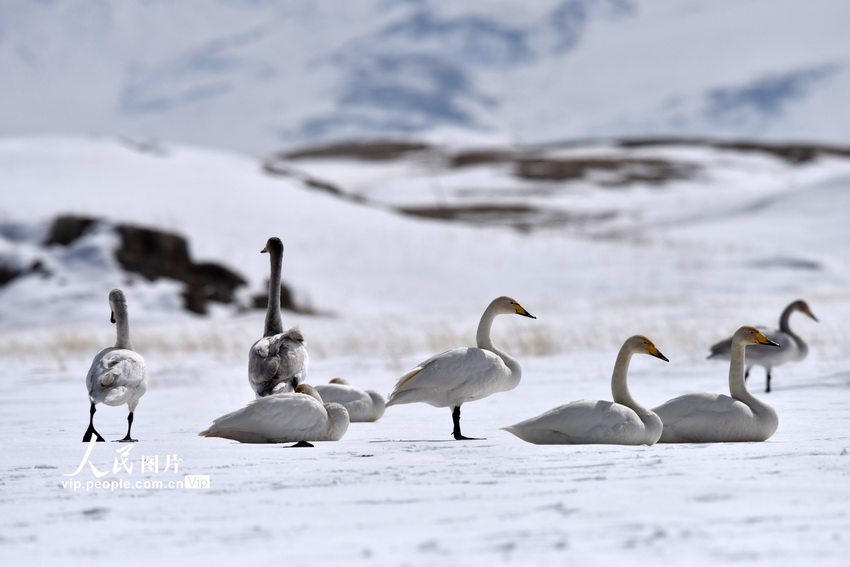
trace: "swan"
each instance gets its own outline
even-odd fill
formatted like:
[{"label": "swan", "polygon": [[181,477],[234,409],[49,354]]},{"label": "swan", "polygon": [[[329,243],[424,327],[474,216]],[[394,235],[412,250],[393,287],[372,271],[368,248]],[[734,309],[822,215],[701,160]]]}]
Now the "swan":
[{"label": "swan", "polygon": [[278,237],[270,237],[261,253],[268,253],[270,257],[270,269],[269,296],[264,328],[264,336],[253,344],[249,352],[249,381],[258,398],[275,393],[292,392],[298,384],[306,380],[308,365],[308,356],[303,336],[298,328],[294,327],[284,332],[280,309],[280,290],[281,268],[284,245]]},{"label": "swan", "polygon": [[363,390],[353,387],[344,378],[332,378],[328,384],[319,384],[314,387],[325,402],[334,402],[342,405],[348,410],[350,422],[374,422],[381,418],[385,411],[386,403],[383,397],[377,392],[373,390]]},{"label": "swan", "polygon": [[496,316],[502,314],[514,314],[535,318],[512,298],[501,296],[492,301],[481,316],[477,331],[477,348],[457,348],[440,353],[421,363],[398,380],[385,406],[418,402],[423,402],[436,407],[451,407],[453,423],[453,435],[456,440],[473,439],[462,435],[460,424],[460,408],[463,403],[481,399],[497,392],[510,391],[520,383],[521,369],[517,361],[495,347],[490,337],[491,324]]},{"label": "swan", "polygon": [[274,394],[253,400],[244,407],[215,419],[209,428],[199,433],[200,436],[225,438],[245,443],[275,443],[321,441],[337,441],[343,437],[349,426],[349,416],[345,407],[336,403],[324,403],[321,397],[313,387],[308,384],[299,384],[293,392]]},{"label": "swan", "polygon": [[657,415],[634,400],[629,391],[627,383],[627,373],[631,355],[638,353],[648,354],[664,360],[669,361],[649,339],[641,335],[635,335],[625,341],[618,354],[611,380],[611,385],[614,402],[594,400],[579,400],[552,409],[542,414],[503,429],[530,443],[541,444],[592,444],[653,445],[661,436],[663,424]]},{"label": "swan", "polygon": [[[747,364],[745,372],[745,380],[749,375],[752,366],[761,366],[765,368],[766,376],[766,393],[771,392],[771,368],[790,362],[802,361],[808,355],[808,345],[795,333],[790,329],[789,322],[790,315],[796,311],[802,312],[814,320],[818,321],[805,301],[798,300],[789,304],[783,311],[780,317],[779,329],[770,331],[761,330],[781,347],[777,349],[759,345],[748,348],[746,358]],[[729,359],[731,350],[732,338],[713,344],[708,358]]]},{"label": "swan", "polygon": [[766,345],[779,346],[754,327],[744,326],[736,331],[732,338],[731,355],[729,374],[729,388],[731,396],[711,393],[691,393],[674,398],[653,409],[663,422],[663,432],[659,442],[666,443],[739,442],[767,440],[778,428],[778,415],[772,407],[753,396],[747,389],[744,376],[745,350],[748,345]]},{"label": "swan", "polygon": [[133,350],[133,346],[130,339],[127,303],[123,290],[113,289],[108,296],[111,313],[110,322],[116,324],[117,338],[115,346],[103,350],[95,356],[88,372],[86,380],[90,403],[90,419],[88,427],[83,437],[83,442],[89,442],[93,435],[99,443],[105,440],[94,428],[93,419],[96,409],[96,404],[101,403],[111,406],[127,404],[129,411],[127,419],[128,423],[128,430],[121,442],[137,442],[131,436],[131,429],[134,418],[134,412],[140,399],[147,390],[148,376],[143,357]]}]

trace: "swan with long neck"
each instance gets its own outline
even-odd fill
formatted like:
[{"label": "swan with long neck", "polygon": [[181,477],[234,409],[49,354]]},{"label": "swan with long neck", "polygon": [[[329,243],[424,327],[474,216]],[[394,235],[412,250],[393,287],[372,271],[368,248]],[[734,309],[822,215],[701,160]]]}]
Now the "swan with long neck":
[{"label": "swan with long neck", "polygon": [[399,379],[388,399],[386,406],[419,402],[423,402],[436,407],[451,407],[453,426],[452,436],[457,440],[472,439],[462,434],[460,424],[460,408],[463,403],[478,400],[495,393],[514,389],[521,381],[521,367],[516,360],[496,347],[490,336],[491,325],[496,316],[502,314],[514,314],[535,318],[511,297],[501,296],[492,301],[481,316],[477,331],[477,348],[456,348],[436,355],[422,362]]},{"label": "swan with long neck", "polygon": [[278,237],[270,237],[261,253],[268,253],[270,257],[269,297],[265,319],[263,337],[254,343],[249,352],[249,382],[257,398],[276,393],[291,392],[306,379],[309,360],[303,336],[297,326],[284,331],[280,308],[281,270],[284,245]]},{"label": "swan with long neck", "polygon": [[344,406],[348,410],[350,422],[374,422],[381,418],[385,411],[386,401],[379,393],[373,390],[363,390],[350,385],[345,379],[336,377],[330,380],[329,384],[317,384],[315,388],[324,401],[338,403]]},{"label": "swan with long neck", "polygon": [[595,400],[578,400],[552,409],[542,414],[503,429],[530,443],[539,444],[598,444],[653,445],[662,434],[662,421],[656,414],[636,401],[631,394],[627,382],[627,372],[632,355],[637,353],[648,354],[665,361],[669,361],[649,339],[642,335],[635,335],[625,341],[618,354],[612,375],[611,385],[614,402]]},{"label": "swan with long neck", "polygon": [[[808,346],[802,338],[790,328],[789,320],[792,313],[801,312],[815,321],[819,321],[804,300],[798,300],[789,304],[781,313],[778,330],[762,330],[768,337],[779,345],[779,349],[761,345],[754,345],[747,350],[746,360],[745,379],[748,377],[753,366],[761,366],[765,369],[766,377],[766,394],[771,391],[772,368],[790,362],[797,362],[806,358],[809,350]],[[712,346],[708,358],[730,359],[732,339],[729,338]]]},{"label": "swan with long neck", "polygon": [[134,418],[134,412],[140,399],[147,390],[148,376],[143,357],[134,351],[130,336],[128,310],[125,295],[120,289],[113,289],[109,294],[108,299],[111,311],[110,320],[116,326],[117,338],[115,346],[103,350],[94,357],[86,378],[86,382],[90,403],[90,419],[88,427],[83,437],[83,442],[89,442],[94,436],[98,442],[105,440],[94,428],[93,419],[96,409],[96,404],[101,403],[111,406],[127,404],[129,411],[127,419],[128,427],[126,435],[119,441],[126,442],[135,442],[131,435],[131,430]]},{"label": "swan with long neck", "polygon": [[315,389],[307,384],[299,384],[294,392],[275,394],[253,400],[245,407],[215,419],[209,428],[199,433],[200,436],[225,438],[244,443],[276,443],[322,441],[337,441],[343,437],[349,427],[349,416],[347,411],[342,405],[335,403],[325,403]]},{"label": "swan with long neck", "polygon": [[711,393],[691,393],[674,398],[653,409],[663,422],[663,432],[659,442],[672,443],[735,442],[763,441],[771,437],[778,427],[778,416],[774,408],[752,395],[747,388],[744,376],[746,348],[750,345],[770,345],[774,348],[780,346],[754,327],[745,326],[738,329],[732,338],[728,383],[731,396]]}]

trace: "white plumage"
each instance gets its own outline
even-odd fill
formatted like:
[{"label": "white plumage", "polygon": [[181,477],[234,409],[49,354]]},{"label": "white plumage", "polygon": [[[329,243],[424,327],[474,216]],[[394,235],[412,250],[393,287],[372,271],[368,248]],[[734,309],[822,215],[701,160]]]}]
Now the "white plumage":
[{"label": "white plumage", "polygon": [[500,314],[516,314],[534,318],[521,305],[511,298],[503,296],[492,301],[485,311],[479,323],[477,334],[477,348],[458,348],[438,354],[421,363],[399,379],[387,402],[387,407],[394,405],[421,402],[437,407],[452,407],[454,439],[470,439],[462,435],[460,425],[460,406],[466,402],[478,400],[494,393],[511,390],[517,386],[521,378],[521,368],[517,361],[495,347],[490,337],[490,331],[494,318]]},{"label": "white plumage", "polygon": [[764,441],[773,435],[778,426],[778,415],[770,405],[754,397],[747,389],[744,376],[745,350],[748,345],[778,345],[753,326],[743,326],[732,336],[729,378],[730,396],[712,393],[691,393],[674,398],[653,409],[663,422],[663,432],[659,442],[666,443],[683,443]]},{"label": "white plumage", "polygon": [[270,275],[268,304],[264,327],[264,336],[253,344],[249,352],[249,382],[257,397],[261,397],[276,393],[293,392],[296,386],[306,380],[309,360],[303,335],[297,326],[284,331],[280,309],[280,288],[282,259],[284,247],[280,239],[276,237],[270,237],[261,252],[270,254]]},{"label": "white plumage", "polygon": [[127,303],[123,291],[114,288],[109,295],[109,303],[111,311],[111,322],[116,324],[117,339],[115,346],[103,350],[95,356],[86,377],[86,381],[90,402],[90,420],[88,428],[83,438],[84,443],[90,441],[93,435],[99,441],[105,440],[95,429],[93,423],[93,417],[96,411],[96,404],[101,403],[111,406],[128,405],[128,427],[127,434],[121,441],[132,442],[131,431],[135,408],[147,389],[148,377],[143,357],[134,351],[130,339]]},{"label": "white plumage", "polygon": [[209,428],[199,433],[200,436],[225,438],[245,443],[277,443],[311,441],[337,441],[343,437],[349,427],[349,418],[347,410],[341,405],[336,403],[325,403],[313,387],[307,384],[300,384],[294,392],[274,394],[253,400],[244,407],[215,419]]},{"label": "white plumage", "polygon": [[641,335],[635,335],[626,340],[619,352],[612,375],[611,384],[614,402],[595,400],[579,400],[557,407],[542,414],[503,429],[530,443],[541,444],[592,444],[653,445],[662,434],[662,421],[657,415],[634,400],[629,391],[627,383],[627,374],[631,355],[637,353],[648,354],[664,360],[668,360],[649,339]]},{"label": "white plumage", "polygon": [[386,403],[383,397],[377,392],[373,390],[363,390],[350,385],[347,381],[341,378],[332,378],[328,384],[319,384],[314,387],[324,401],[330,403],[339,403],[347,409],[351,422],[374,422],[381,418],[385,411]]},{"label": "white plumage", "polygon": [[[792,331],[789,323],[790,315],[798,311],[817,321],[807,303],[801,299],[789,304],[783,311],[780,317],[778,329],[774,330],[760,329],[766,336],[779,345],[780,348],[761,345],[753,345],[747,349],[746,357],[745,380],[749,375],[752,366],[761,366],[765,369],[766,379],[765,393],[771,392],[772,368],[790,362],[802,361],[808,355],[808,346],[799,335]],[[712,346],[708,358],[730,359],[732,339],[729,338]]]}]

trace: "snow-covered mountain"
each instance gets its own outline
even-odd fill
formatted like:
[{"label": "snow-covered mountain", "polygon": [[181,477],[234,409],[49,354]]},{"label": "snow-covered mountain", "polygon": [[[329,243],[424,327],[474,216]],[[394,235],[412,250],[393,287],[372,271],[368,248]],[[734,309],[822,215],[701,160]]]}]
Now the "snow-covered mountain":
[{"label": "snow-covered mountain", "polygon": [[0,136],[45,133],[98,133],[221,147],[263,155],[273,150],[321,140],[434,133],[445,139],[453,132],[477,132],[507,140],[529,142],[556,139],[635,134],[690,134],[848,142],[850,115],[840,111],[850,99],[850,53],[846,38],[850,4],[828,0],[745,0],[734,2],[655,0],[569,0],[453,2],[395,0],[286,2],[255,0],[204,2],[68,0],[57,2],[3,2],[0,11]]}]

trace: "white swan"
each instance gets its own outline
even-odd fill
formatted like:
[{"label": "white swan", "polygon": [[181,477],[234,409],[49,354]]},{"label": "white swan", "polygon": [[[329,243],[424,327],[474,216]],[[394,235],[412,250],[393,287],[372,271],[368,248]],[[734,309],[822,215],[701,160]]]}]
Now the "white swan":
[{"label": "white swan", "polygon": [[399,379],[388,399],[387,406],[417,402],[423,402],[436,407],[452,407],[453,435],[456,440],[471,439],[462,435],[460,425],[460,408],[463,403],[481,399],[494,393],[511,390],[517,386],[521,378],[521,368],[516,360],[496,348],[490,337],[490,331],[493,320],[498,314],[516,314],[535,318],[513,299],[503,296],[492,301],[482,315],[477,332],[477,348],[458,348],[438,354],[421,363]]},{"label": "white swan", "polygon": [[342,405],[334,403],[324,403],[314,388],[307,384],[299,384],[294,392],[275,394],[253,400],[245,407],[215,419],[209,428],[199,433],[200,436],[225,438],[245,443],[276,443],[314,441],[337,441],[343,437],[349,426],[348,412]]},{"label": "white swan", "polygon": [[754,327],[744,326],[737,330],[732,339],[731,357],[729,373],[729,388],[731,396],[711,393],[690,393],[671,399],[653,410],[661,419],[664,425],[660,443],[742,442],[767,440],[778,428],[778,415],[772,407],[753,396],[747,389],[744,377],[745,351],[747,346],[757,344],[779,346]]},{"label": "white swan", "polygon": [[344,406],[348,410],[350,422],[374,422],[381,418],[385,411],[386,403],[383,397],[377,392],[373,390],[363,390],[353,387],[344,378],[332,378],[328,384],[319,384],[314,387],[324,401],[338,403]]},{"label": "white swan", "polygon": [[131,438],[131,429],[134,417],[134,412],[139,400],[147,390],[148,376],[143,357],[133,350],[133,346],[130,340],[127,303],[123,292],[119,289],[113,289],[109,294],[108,298],[111,311],[111,323],[116,324],[117,338],[115,346],[103,350],[95,356],[87,375],[86,381],[90,402],[90,421],[82,442],[89,442],[94,434],[98,442],[105,440],[94,428],[93,421],[97,402],[112,406],[128,405],[128,433],[119,441],[128,442],[138,441]]},{"label": "white swan", "polygon": [[264,336],[253,344],[249,352],[249,381],[258,398],[275,393],[292,392],[298,384],[306,379],[309,360],[302,333],[296,326],[284,332],[280,309],[280,290],[281,268],[284,246],[278,237],[270,237],[261,253],[270,253],[270,269],[269,296],[264,328]]},{"label": "white swan", "polygon": [[657,415],[634,400],[629,391],[627,383],[627,371],[632,354],[643,353],[668,361],[649,339],[641,335],[635,335],[626,340],[619,352],[614,368],[611,385],[614,402],[594,400],[579,400],[557,407],[542,414],[503,429],[530,443],[541,444],[592,444],[653,445],[662,434],[662,421]]},{"label": "white swan", "polygon": [[[781,313],[778,330],[761,329],[768,337],[779,345],[780,349],[756,344],[747,350],[746,361],[745,380],[749,375],[752,366],[762,366],[766,373],[766,393],[771,392],[771,368],[790,362],[802,361],[808,355],[808,346],[801,337],[791,330],[789,324],[790,315],[796,311],[802,312],[814,320],[818,321],[805,301],[799,299],[789,304]],[[730,359],[732,338],[713,344],[708,358]]]}]

